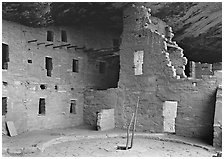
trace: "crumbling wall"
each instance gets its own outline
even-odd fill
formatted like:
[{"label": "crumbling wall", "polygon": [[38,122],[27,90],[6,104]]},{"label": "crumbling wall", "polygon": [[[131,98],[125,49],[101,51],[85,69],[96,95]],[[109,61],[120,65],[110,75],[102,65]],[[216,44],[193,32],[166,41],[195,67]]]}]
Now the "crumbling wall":
[{"label": "crumbling wall", "polygon": [[[63,26],[59,27],[52,26],[48,28],[33,28],[27,27],[11,22],[3,21],[2,42],[9,45],[9,54],[10,62],[8,62],[8,69],[2,71],[2,81],[8,84],[3,86],[2,95],[3,97],[7,97],[7,113],[2,118],[4,130],[5,126],[4,121],[13,121],[18,132],[21,133],[28,130],[53,128],[58,127],[69,127],[78,125],[83,123],[83,112],[84,98],[83,93],[85,88],[92,87],[96,88],[102,84],[106,83],[106,74],[100,74],[98,69],[94,73],[90,68],[95,67],[95,64],[90,63],[86,54],[82,47],[100,49],[98,48],[112,47],[114,35],[108,33],[104,30],[98,30],[93,28],[90,31],[89,28],[67,27]],[[45,64],[45,57],[51,57],[53,65],[52,73],[51,77],[47,76],[47,72]],[[39,98],[45,98],[45,114],[38,114],[39,108]],[[53,42],[47,41],[47,31],[50,30],[54,32],[54,38]],[[72,72],[72,65],[73,59],[78,60],[78,72]],[[67,42],[61,42],[61,30],[66,30],[67,34]],[[78,49],[73,48],[67,49],[66,47],[56,48],[52,48],[55,46],[64,45],[69,43],[71,47],[77,45]],[[70,112],[71,100],[76,100],[75,108],[76,110],[72,113]],[[44,85],[41,90],[41,85]]]},{"label": "crumbling wall", "polygon": [[[165,101],[178,101],[176,124],[176,134],[184,136],[199,137],[209,139],[211,142],[213,127],[215,99],[215,93],[217,85],[217,81],[216,77],[205,76],[199,80],[187,79],[184,73],[184,67],[187,61],[183,56],[182,50],[176,43],[171,40],[173,36],[171,32],[166,34],[166,25],[160,26],[164,28],[164,32],[160,32],[150,25],[151,24],[149,13],[144,6],[137,6],[133,5],[126,8],[124,12],[122,40],[120,48],[120,62],[121,68],[120,72],[119,89],[124,94],[117,98],[123,98],[123,102],[120,102],[121,106],[117,106],[120,112],[122,112],[119,118],[120,122],[116,122],[118,127],[125,127],[125,125],[130,119],[138,98],[136,97],[140,96],[140,102],[137,126],[137,130],[142,131],[159,132],[163,132],[163,122],[162,113],[163,111],[162,106]],[[135,66],[133,62],[134,58],[134,51],[144,51],[144,55],[142,69],[142,74],[138,75],[134,75]],[[160,25],[164,23],[157,23]]]}]

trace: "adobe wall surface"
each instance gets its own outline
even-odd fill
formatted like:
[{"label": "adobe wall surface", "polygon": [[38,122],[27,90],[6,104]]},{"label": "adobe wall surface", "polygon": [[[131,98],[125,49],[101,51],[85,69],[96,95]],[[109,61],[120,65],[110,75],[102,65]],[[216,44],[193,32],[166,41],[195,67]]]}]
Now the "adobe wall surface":
[{"label": "adobe wall surface", "polygon": [[[67,49],[65,47],[52,49],[56,46],[69,43],[81,47],[100,49],[100,48],[113,47],[113,38],[117,38],[115,34],[110,33],[110,34],[103,30],[98,31],[97,29],[83,28],[56,27],[52,26],[48,28],[31,28],[3,20],[2,25],[2,42],[9,45],[9,55],[10,61],[8,64],[8,70],[2,70],[2,80],[8,84],[2,87],[2,97],[8,97],[7,114],[2,117],[3,126],[5,130],[5,121],[13,121],[18,132],[19,133],[30,130],[41,129],[45,129],[59,127],[69,127],[78,125],[83,123],[83,112],[84,98],[83,93],[85,88],[100,88],[102,84],[105,88],[107,86],[106,79],[109,73],[101,74],[99,72],[99,61],[95,61],[89,62],[88,56],[83,50]],[[48,29],[54,32],[54,39],[53,46],[46,47],[42,44],[37,46],[37,43],[28,43],[27,41],[36,39],[38,43],[45,42],[45,44],[51,43],[46,41],[46,33]],[[52,76],[50,77],[46,76],[45,61],[45,57],[48,56],[52,58],[53,65]],[[46,106],[46,115],[38,115],[39,98],[45,98]],[[70,113],[70,100],[74,99],[77,100],[77,113],[75,114]],[[72,72],[72,62],[73,58],[79,60],[79,73]],[[61,34],[61,29],[66,30],[68,39],[67,43],[61,42],[60,38]],[[40,85],[45,84],[47,89],[41,90]],[[28,59],[32,60],[32,64],[27,62]],[[107,63],[107,68],[111,65]]]},{"label": "adobe wall surface", "polygon": [[[86,90],[84,93],[84,107],[83,111],[84,117],[84,122],[89,125],[93,126],[95,129],[97,125],[97,113],[101,111],[103,109],[109,109],[116,108],[117,104],[117,97],[116,90],[114,89],[109,89],[107,90]],[[118,109],[115,109],[115,113],[116,115],[116,110]]]},{"label": "adobe wall surface", "polygon": [[[202,79],[187,79],[183,73],[186,60],[183,56],[182,50],[175,43],[167,49],[163,34],[164,34],[165,23],[157,22],[158,26],[149,24],[147,28],[144,28],[147,19],[140,8],[138,11],[135,7],[128,7],[124,13],[124,25],[122,37],[122,42],[120,48],[120,71],[118,88],[114,89],[99,91],[86,92],[85,97],[84,120],[91,125],[96,126],[96,112],[106,108],[115,108],[115,126],[121,128],[126,128],[130,121],[136,106],[138,97],[140,97],[136,129],[137,131],[158,132],[164,132],[163,121],[164,121],[163,112],[163,103],[166,101],[177,101],[177,115],[175,125],[176,134],[178,135],[204,138],[212,142],[213,136],[213,132],[214,114],[216,91],[218,83],[217,77],[211,76],[203,76]],[[143,74],[139,75],[135,75],[134,60],[134,51],[144,51],[143,64],[142,70]]]},{"label": "adobe wall surface", "polygon": [[[145,21],[147,21],[147,16],[141,16],[142,12],[134,7],[128,7],[124,13],[124,25],[122,37],[122,42],[120,48],[120,62],[121,68],[120,73],[119,88],[124,95],[117,98],[123,98],[123,102],[122,105],[117,107],[119,112],[124,113],[120,117],[121,122],[117,122],[119,127],[122,127],[130,118],[136,104],[138,95],[140,97],[140,101],[137,126],[137,130],[142,131],[159,132],[163,132],[163,122],[162,111],[163,102],[168,101],[177,101],[178,103],[176,122],[176,134],[184,136],[199,137],[211,140],[213,135],[214,108],[215,106],[215,97],[217,85],[217,81],[216,77],[208,76],[204,76],[203,79],[197,80],[187,79],[183,73],[186,62],[179,47],[175,43],[168,47],[178,50],[178,52],[165,48],[168,46],[164,45],[165,38],[162,36],[163,32],[153,31],[150,26],[150,22],[148,23],[149,27],[145,27]],[[134,75],[134,65],[133,60],[135,51],[139,51],[144,50],[143,75]],[[174,53],[179,53],[178,58],[172,58]],[[142,23],[138,23],[138,19],[142,19]]]}]

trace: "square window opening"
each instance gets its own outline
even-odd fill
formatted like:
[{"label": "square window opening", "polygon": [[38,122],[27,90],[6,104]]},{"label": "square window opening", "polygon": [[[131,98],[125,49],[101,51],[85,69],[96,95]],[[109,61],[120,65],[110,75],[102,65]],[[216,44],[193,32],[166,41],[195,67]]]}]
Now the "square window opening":
[{"label": "square window opening", "polygon": [[71,100],[70,109],[70,113],[73,114],[77,114],[76,109],[76,100]]},{"label": "square window opening", "polygon": [[45,98],[40,98],[39,101],[39,113],[37,114],[41,115],[45,115]]},{"label": "square window opening", "polygon": [[6,115],[7,111],[7,97],[2,97],[2,115]]},{"label": "square window opening", "polygon": [[54,35],[53,31],[47,31],[47,41],[49,41],[53,42],[54,36]]},{"label": "square window opening", "polygon": [[79,70],[79,61],[75,59],[73,59],[72,71],[75,72],[77,72],[78,74]]},{"label": "square window opening", "polygon": [[63,42],[67,42],[67,36],[66,31],[62,30],[61,33],[61,41]]},{"label": "square window opening", "polygon": [[9,46],[6,44],[2,43],[2,69],[7,70],[8,69],[9,55]]},{"label": "square window opening", "polygon": [[32,63],[32,60],[30,59],[28,59],[28,63]]}]

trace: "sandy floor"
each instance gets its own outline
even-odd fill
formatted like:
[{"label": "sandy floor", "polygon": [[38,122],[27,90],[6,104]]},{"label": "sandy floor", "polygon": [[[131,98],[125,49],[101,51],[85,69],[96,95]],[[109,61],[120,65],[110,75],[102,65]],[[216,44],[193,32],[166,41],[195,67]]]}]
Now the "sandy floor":
[{"label": "sandy floor", "polygon": [[119,138],[96,139],[84,139],[76,141],[70,142],[66,142],[51,146],[45,149],[44,153],[32,154],[32,156],[47,157],[70,157],[74,156],[83,157],[118,157],[116,156],[123,157],[211,157],[212,153],[205,150],[201,148],[191,146],[183,144],[170,142],[160,141],[156,140],[137,137],[134,141],[134,145],[132,149],[128,150],[117,150],[117,146],[124,146],[126,143],[126,139],[118,137]]}]

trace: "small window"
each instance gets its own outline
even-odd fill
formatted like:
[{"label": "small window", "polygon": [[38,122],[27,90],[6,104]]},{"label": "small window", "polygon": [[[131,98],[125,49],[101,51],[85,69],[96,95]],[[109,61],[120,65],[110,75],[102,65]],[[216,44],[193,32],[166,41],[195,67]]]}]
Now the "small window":
[{"label": "small window", "polygon": [[40,86],[41,90],[43,90],[47,88],[48,87],[44,84],[41,84]]},{"label": "small window", "polygon": [[75,59],[73,59],[72,71],[75,72],[77,72],[78,74],[79,70],[79,61]]},{"label": "small window", "polygon": [[2,115],[6,115],[7,111],[7,97],[2,97]]},{"label": "small window", "polygon": [[45,115],[45,98],[40,98],[39,101],[39,115]]},{"label": "small window", "polygon": [[143,61],[144,51],[135,51],[134,54],[134,74],[137,75],[142,75],[143,73]]},{"label": "small window", "polygon": [[3,80],[3,85],[6,86],[8,85],[8,82],[4,81]]},{"label": "small window", "polygon": [[104,74],[106,69],[106,63],[104,62],[99,62],[99,73]]},{"label": "small window", "polygon": [[63,42],[67,42],[67,36],[66,31],[62,30],[61,33],[61,41]]},{"label": "small window", "polygon": [[59,86],[55,85],[55,90],[58,90],[58,87]]},{"label": "small window", "polygon": [[30,59],[28,59],[28,63],[32,63],[32,60]]},{"label": "small window", "polygon": [[8,70],[6,69],[8,69],[9,55],[9,46],[6,44],[2,43],[2,69]]},{"label": "small window", "polygon": [[53,59],[49,57],[45,57],[45,67],[47,70],[47,76],[51,77],[51,72],[53,68],[52,60]]},{"label": "small window", "polygon": [[71,100],[70,111],[70,113],[74,114],[78,113],[76,111],[76,100]]},{"label": "small window", "polygon": [[54,36],[53,31],[47,31],[47,41],[49,41],[53,42]]}]

